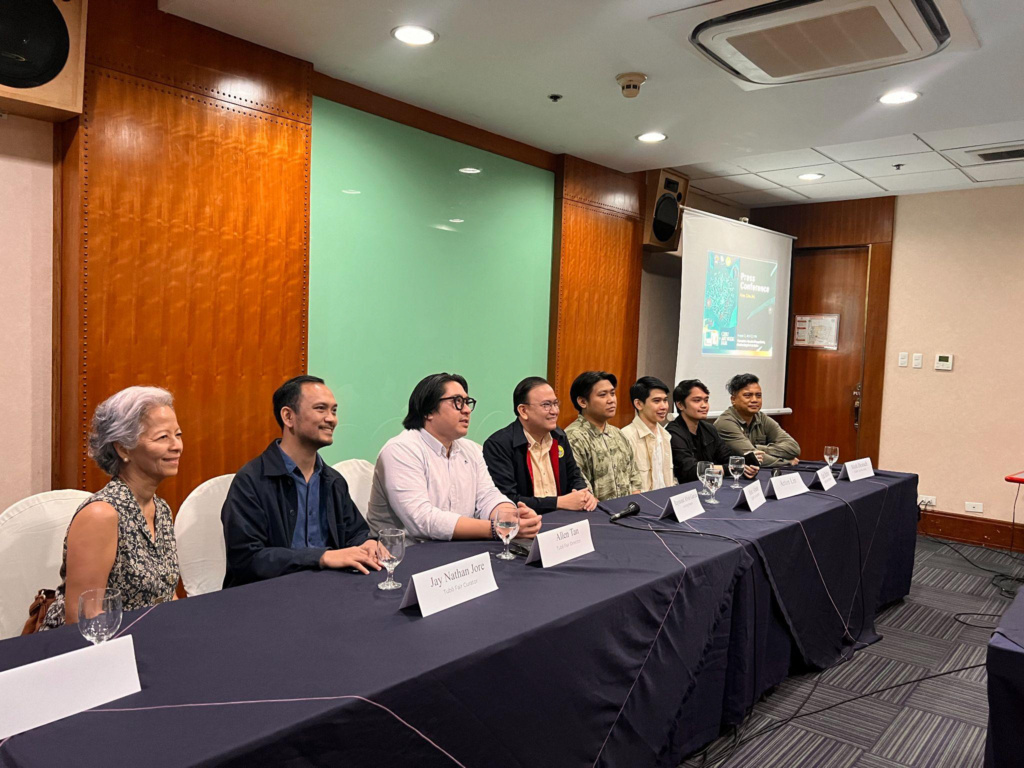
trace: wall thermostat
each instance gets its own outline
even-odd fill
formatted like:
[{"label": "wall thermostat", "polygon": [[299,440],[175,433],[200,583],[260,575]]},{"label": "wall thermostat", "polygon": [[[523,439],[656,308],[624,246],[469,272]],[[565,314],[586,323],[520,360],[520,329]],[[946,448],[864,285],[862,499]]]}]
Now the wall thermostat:
[{"label": "wall thermostat", "polygon": [[953,364],[953,354],[937,354],[935,360],[935,364],[934,366],[935,370],[943,370],[948,371],[952,370]]}]

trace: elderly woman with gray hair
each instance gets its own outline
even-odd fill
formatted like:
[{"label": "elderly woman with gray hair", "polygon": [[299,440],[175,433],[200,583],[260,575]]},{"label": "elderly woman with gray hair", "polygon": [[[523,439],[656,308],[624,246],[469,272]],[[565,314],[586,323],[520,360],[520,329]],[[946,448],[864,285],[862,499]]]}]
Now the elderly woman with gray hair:
[{"label": "elderly woman with gray hair", "polygon": [[171,512],[166,502],[155,495],[161,481],[176,474],[183,446],[181,432],[174,413],[172,394],[161,388],[133,386],[116,393],[96,408],[89,437],[89,454],[112,480],[82,504],[71,521],[65,538],[61,571],[62,582],[46,614],[42,630],[77,622],[79,597],[84,590],[108,588],[120,591],[124,610],[138,609],[173,599],[179,574]]}]

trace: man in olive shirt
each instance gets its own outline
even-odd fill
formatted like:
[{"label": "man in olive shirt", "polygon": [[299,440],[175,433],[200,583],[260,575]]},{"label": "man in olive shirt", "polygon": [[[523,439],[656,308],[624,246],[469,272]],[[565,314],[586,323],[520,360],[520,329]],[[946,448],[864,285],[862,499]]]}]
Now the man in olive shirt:
[{"label": "man in olive shirt", "polygon": [[617,405],[616,394],[617,378],[612,374],[600,371],[588,371],[579,375],[571,385],[570,394],[573,404],[579,412],[578,419],[567,426],[565,431],[580,470],[592,493],[602,501],[640,492],[641,480],[630,444],[618,429],[607,423],[615,415]]},{"label": "man in olive shirt", "polygon": [[726,386],[731,398],[732,406],[720,415],[714,424],[722,439],[733,454],[744,455],[752,451],[762,451],[764,455],[761,466],[772,467],[798,463],[800,446],[776,421],[761,412],[762,394],[758,379],[754,374],[746,373],[734,376]]}]

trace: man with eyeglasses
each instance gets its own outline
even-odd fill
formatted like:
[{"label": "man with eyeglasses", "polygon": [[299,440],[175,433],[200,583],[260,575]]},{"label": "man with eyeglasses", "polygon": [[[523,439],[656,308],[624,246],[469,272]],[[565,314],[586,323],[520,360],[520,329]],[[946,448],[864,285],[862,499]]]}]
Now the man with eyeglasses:
[{"label": "man with eyeglasses", "polygon": [[491,435],[484,443],[483,455],[495,486],[513,501],[522,503],[541,514],[557,509],[591,511],[596,508],[597,500],[589,491],[575,460],[565,432],[557,426],[560,404],[551,385],[542,377],[528,377],[519,383],[512,392],[516,420]]},{"label": "man with eyeglasses", "polygon": [[617,407],[616,391],[617,379],[613,374],[601,371],[587,371],[578,375],[570,387],[570,396],[580,416],[565,429],[582,474],[593,494],[602,501],[640,492],[641,480],[631,446],[620,430],[608,423],[615,414]]},{"label": "man with eyeglasses", "polygon": [[541,517],[522,503],[515,505],[495,487],[484,461],[481,446],[465,438],[476,401],[469,397],[467,381],[458,374],[438,373],[426,377],[417,384],[410,397],[408,413],[403,422],[405,431],[385,443],[377,459],[366,520],[374,532],[390,527],[404,528],[410,541],[469,539],[497,539],[496,514],[503,507],[518,507],[520,521],[519,538],[534,538],[541,527]]},{"label": "man with eyeglasses", "polygon": [[758,377],[749,373],[735,375],[726,385],[732,401],[731,407],[722,413],[715,422],[715,427],[731,453],[735,455],[745,455],[754,451],[763,451],[764,457],[760,464],[764,467],[770,467],[797,464],[801,446],[775,420],[761,412],[762,402],[762,393]]}]

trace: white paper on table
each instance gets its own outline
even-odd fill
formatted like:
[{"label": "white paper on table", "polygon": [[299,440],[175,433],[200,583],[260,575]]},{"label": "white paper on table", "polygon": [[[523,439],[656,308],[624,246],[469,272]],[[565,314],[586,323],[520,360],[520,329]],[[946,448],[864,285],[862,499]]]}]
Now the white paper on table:
[{"label": "white paper on table", "polygon": [[874,473],[870,457],[846,462],[843,466],[838,479],[843,480],[855,481],[874,476]]},{"label": "white paper on table", "polygon": [[543,568],[551,567],[594,551],[589,520],[584,520],[537,534],[533,541],[529,555],[526,560],[527,564],[540,560]]},{"label": "white paper on table", "polygon": [[748,509],[752,512],[765,503],[765,495],[759,480],[755,479],[744,487],[733,509],[741,510]]},{"label": "white paper on table", "polygon": [[827,490],[836,485],[836,481],[832,474],[831,467],[827,465],[816,471],[814,478],[811,482],[811,487],[819,487],[823,490]]},{"label": "white paper on table", "polygon": [[792,472],[771,478],[767,496],[770,498],[783,499],[808,492],[808,489],[801,475],[796,472]]},{"label": "white paper on table", "polygon": [[411,577],[411,581],[399,609],[419,604],[421,615],[425,617],[499,589],[493,575],[489,553],[482,553],[415,574]]},{"label": "white paper on table", "polygon": [[677,521],[682,522],[697,516],[703,513],[704,509],[700,501],[697,490],[692,489],[671,497],[667,505],[660,518],[661,520],[673,515]]},{"label": "white paper on table", "polygon": [[141,691],[132,635],[126,636],[5,671],[0,674],[0,739],[56,721]]}]

